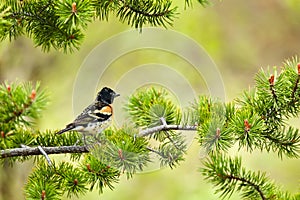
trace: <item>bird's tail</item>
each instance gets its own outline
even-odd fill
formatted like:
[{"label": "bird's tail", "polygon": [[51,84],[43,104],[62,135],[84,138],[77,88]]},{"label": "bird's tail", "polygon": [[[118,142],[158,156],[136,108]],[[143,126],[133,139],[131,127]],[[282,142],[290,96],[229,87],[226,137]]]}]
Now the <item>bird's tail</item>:
[{"label": "bird's tail", "polygon": [[57,132],[56,134],[61,134],[65,132],[69,131],[75,128],[74,124],[70,124],[66,126],[67,127]]}]

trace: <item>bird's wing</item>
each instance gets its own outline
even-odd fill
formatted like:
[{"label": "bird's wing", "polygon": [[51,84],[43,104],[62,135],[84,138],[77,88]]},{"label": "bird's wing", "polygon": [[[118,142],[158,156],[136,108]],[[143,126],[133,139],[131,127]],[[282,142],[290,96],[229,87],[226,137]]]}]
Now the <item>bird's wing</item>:
[{"label": "bird's wing", "polygon": [[81,125],[85,125],[89,123],[94,121],[96,122],[100,122],[104,121],[108,119],[112,116],[112,109],[110,105],[101,103],[102,102],[94,102],[86,108],[84,110],[74,121],[75,126]]},{"label": "bird's wing", "polygon": [[57,132],[56,134],[61,134],[65,132],[69,131],[75,128],[75,125],[72,123],[71,123],[67,125],[66,128],[63,129]]}]

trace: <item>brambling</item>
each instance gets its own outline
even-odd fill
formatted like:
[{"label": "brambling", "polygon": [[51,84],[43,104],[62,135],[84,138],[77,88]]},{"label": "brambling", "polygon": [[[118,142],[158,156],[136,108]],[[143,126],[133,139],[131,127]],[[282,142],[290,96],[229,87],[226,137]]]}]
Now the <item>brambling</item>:
[{"label": "brambling", "polygon": [[63,129],[56,133],[57,134],[61,134],[68,131],[77,131],[81,133],[85,136],[86,135],[95,135],[102,132],[105,129],[109,126],[112,118],[113,113],[113,109],[112,104],[114,100],[114,98],[119,96],[119,94],[118,94],[111,89],[106,87],[104,87],[97,95],[96,100],[86,108],[83,111],[73,122],[69,124]]}]

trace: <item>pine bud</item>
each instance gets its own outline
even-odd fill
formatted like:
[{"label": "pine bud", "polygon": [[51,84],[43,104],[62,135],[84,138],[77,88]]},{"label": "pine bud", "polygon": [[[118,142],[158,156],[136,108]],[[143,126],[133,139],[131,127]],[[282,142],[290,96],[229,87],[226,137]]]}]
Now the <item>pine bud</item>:
[{"label": "pine bud", "polygon": [[77,11],[76,2],[73,2],[72,5],[72,11],[73,15],[75,13],[77,13]]},{"label": "pine bud", "polygon": [[245,131],[248,132],[250,131],[251,126],[248,121],[249,120],[245,119],[244,122]]},{"label": "pine bud", "polygon": [[220,137],[220,132],[221,134],[220,128],[217,128],[216,131],[216,138],[219,139]]},{"label": "pine bud", "polygon": [[1,138],[5,138],[5,134],[4,131],[1,131]]},{"label": "pine bud", "polygon": [[298,72],[299,77],[300,75],[300,63],[298,63],[297,66]]},{"label": "pine bud", "polygon": [[69,39],[73,40],[74,38],[75,40],[75,35],[71,34],[69,37]]},{"label": "pine bud", "polygon": [[45,200],[46,198],[46,191],[44,190],[42,190],[41,195],[41,200]]},{"label": "pine bud", "polygon": [[118,152],[119,158],[122,160],[124,160],[122,149],[119,149]]},{"label": "pine bud", "polygon": [[76,187],[78,184],[78,180],[76,179],[75,178],[73,182]]},{"label": "pine bud", "polygon": [[32,90],[30,97],[31,100],[33,101],[35,99],[36,95],[36,91],[34,90]]},{"label": "pine bud", "polygon": [[22,24],[22,18],[18,18],[17,20],[17,24],[20,25]]},{"label": "pine bud", "polygon": [[88,171],[91,172],[92,172],[90,164],[87,164],[86,166]]},{"label": "pine bud", "polygon": [[7,91],[10,92],[11,90],[11,86],[9,85],[7,85]]},{"label": "pine bud", "polygon": [[272,87],[274,84],[274,75],[271,75],[270,79],[269,77],[269,82]]}]

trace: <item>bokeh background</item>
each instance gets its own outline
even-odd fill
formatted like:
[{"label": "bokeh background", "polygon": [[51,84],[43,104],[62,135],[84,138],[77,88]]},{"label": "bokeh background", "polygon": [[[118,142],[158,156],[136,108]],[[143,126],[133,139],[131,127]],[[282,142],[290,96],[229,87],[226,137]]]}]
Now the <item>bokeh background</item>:
[{"label": "bokeh background", "polygon": [[[226,92],[226,100],[230,101],[239,96],[243,90],[253,86],[255,73],[262,68],[266,69],[269,66],[282,66],[282,61],[300,54],[300,0],[266,0],[242,1],[236,0],[214,1],[212,6],[203,9],[195,0],[192,8],[184,8],[184,1],[173,0],[179,7],[180,15],[169,29],[178,31],[190,37],[204,47],[216,64],[222,76]],[[30,39],[23,37],[11,42],[6,40],[0,43],[0,81],[31,80],[40,80],[43,86],[50,91],[51,101],[39,122],[39,129],[61,129],[74,118],[72,103],[73,86],[79,69],[85,58],[94,47],[114,35],[132,28],[120,22],[111,15],[109,21],[95,22],[89,25],[86,37],[79,51],[69,54],[52,51],[46,53],[35,47]],[[214,193],[213,186],[206,182],[198,171],[201,166],[201,160],[199,154],[200,148],[195,139],[189,149],[185,161],[178,167],[172,170],[168,168],[146,173],[138,174],[128,181],[125,176],[121,177],[120,183],[115,185],[114,192],[106,188],[101,196],[96,192],[92,192],[78,199],[101,199],[105,200],[120,199],[152,199],[161,200],[170,199],[179,200],[184,199],[188,200],[201,199],[215,200],[219,198]],[[243,156],[243,163],[248,169],[265,171],[272,178],[285,190],[295,193],[300,191],[300,175],[299,170],[300,160],[284,158],[280,161],[274,153],[267,154],[256,151],[252,153],[240,152],[238,154]],[[126,55],[112,63],[112,67],[107,70],[103,79],[99,81],[99,85],[109,85],[116,82],[116,78],[121,76],[124,70],[141,63],[156,62],[169,63],[172,67],[173,55],[163,54],[147,50],[136,52]],[[0,173],[0,200],[17,199],[24,199],[22,188],[32,167],[31,161],[26,163],[19,163],[14,167],[4,166]],[[192,74],[185,70],[185,75],[189,77],[193,87],[199,94],[206,91],[204,86],[200,84],[202,80],[195,80]],[[300,119],[290,120],[295,126],[300,127]],[[124,101],[120,101],[116,106],[121,107]],[[238,195],[233,195],[232,199],[239,199]],[[129,94],[124,94],[120,91],[125,99]],[[142,34],[137,31],[137,35]],[[185,91],[181,91],[183,96]]]}]

